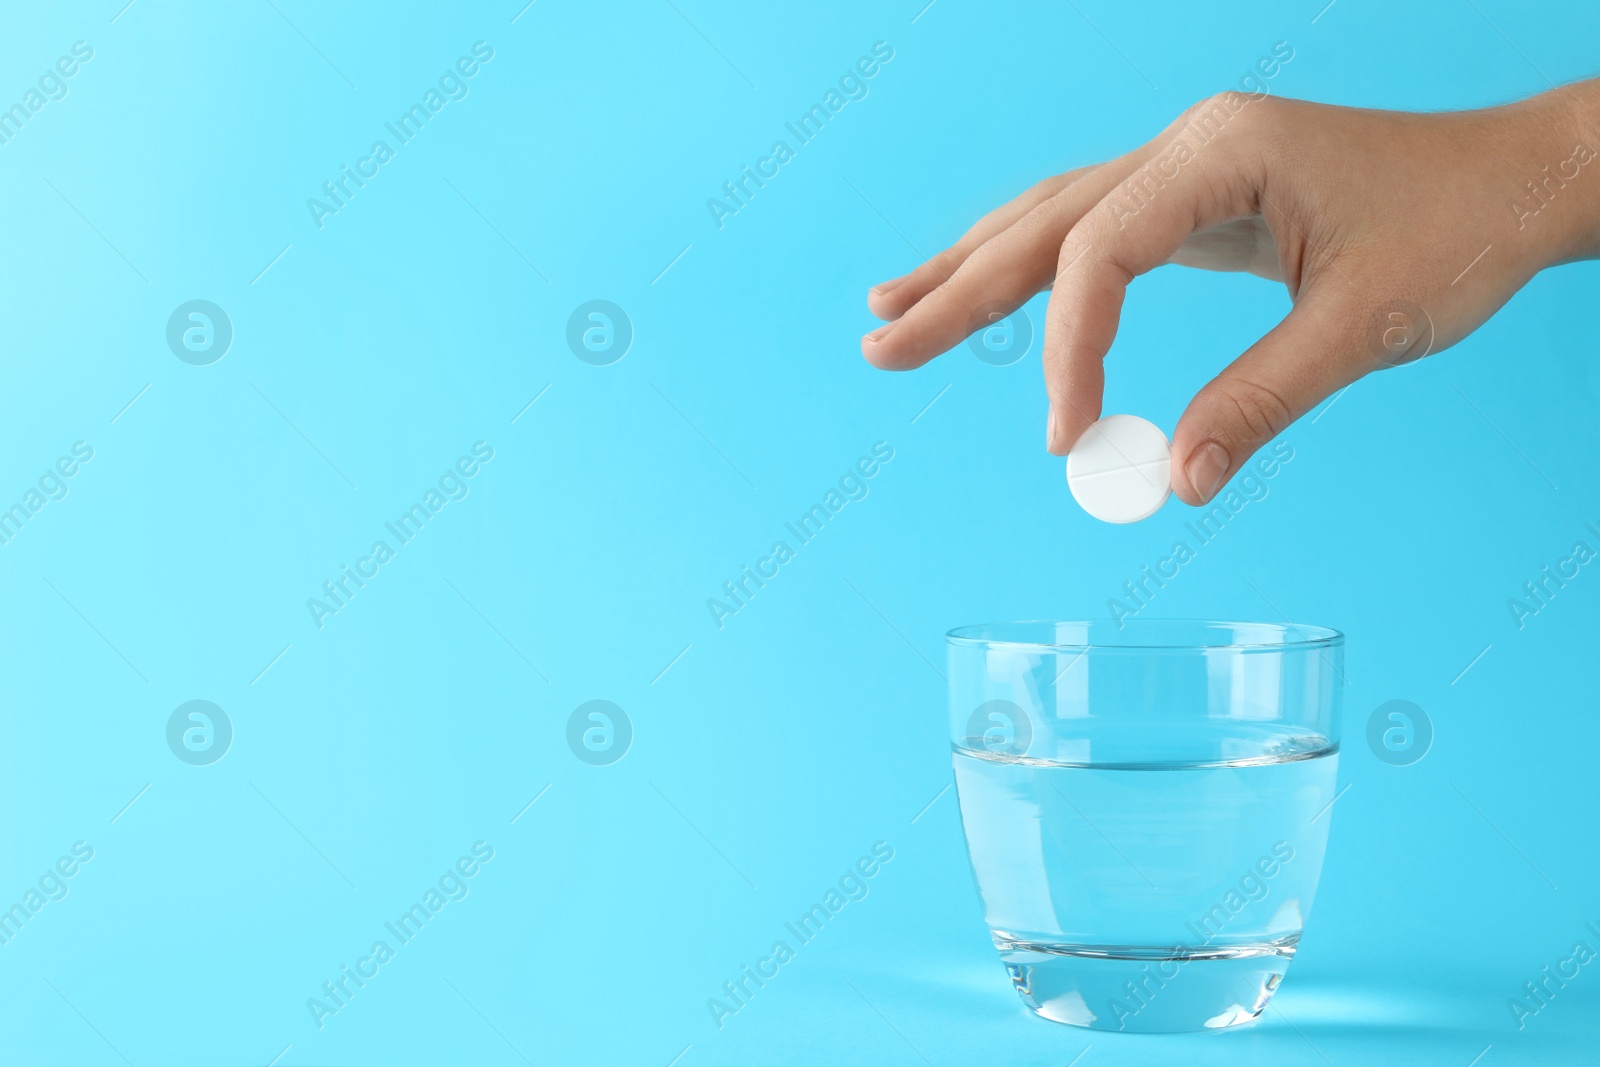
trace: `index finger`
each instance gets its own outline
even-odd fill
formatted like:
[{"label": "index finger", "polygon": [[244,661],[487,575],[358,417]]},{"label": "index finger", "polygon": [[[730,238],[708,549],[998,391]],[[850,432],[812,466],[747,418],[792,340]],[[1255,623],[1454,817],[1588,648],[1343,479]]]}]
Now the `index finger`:
[{"label": "index finger", "polygon": [[[1210,99],[1190,109],[1185,126],[1114,191],[1102,198],[1069,232],[1062,245],[1047,314],[1042,358],[1050,407],[1046,447],[1062,456],[1100,415],[1104,384],[1103,361],[1116,335],[1127,287],[1136,277],[1166,263],[1194,231],[1257,214],[1264,171],[1252,148],[1243,111],[1253,103],[1235,92]],[[1199,120],[1227,108],[1226,124],[1208,130]]]}]

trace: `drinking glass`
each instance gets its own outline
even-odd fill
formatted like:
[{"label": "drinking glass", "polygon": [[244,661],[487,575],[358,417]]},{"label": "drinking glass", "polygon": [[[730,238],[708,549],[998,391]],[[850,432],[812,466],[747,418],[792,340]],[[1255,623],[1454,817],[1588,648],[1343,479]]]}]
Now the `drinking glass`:
[{"label": "drinking glass", "polygon": [[987,925],[1015,988],[1029,1008],[1046,1019],[1096,1029],[1155,1032],[1219,1029],[1247,1023],[1261,1015],[1294,956],[1319,880],[1336,789],[1344,635],[1326,628],[1286,624],[1126,619],[1088,622],[1032,621],[963,627],[947,634],[953,764],[964,834]]}]

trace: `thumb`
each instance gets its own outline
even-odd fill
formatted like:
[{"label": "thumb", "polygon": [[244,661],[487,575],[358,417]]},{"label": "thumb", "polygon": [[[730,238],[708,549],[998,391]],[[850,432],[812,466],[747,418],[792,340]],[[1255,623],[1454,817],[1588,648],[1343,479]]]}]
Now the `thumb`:
[{"label": "thumb", "polygon": [[1206,504],[1261,446],[1274,438],[1323,399],[1361,376],[1368,368],[1361,365],[1359,333],[1353,335],[1347,319],[1330,308],[1318,310],[1299,302],[1285,319],[1210,382],[1194,397],[1178,424],[1172,444],[1172,482],[1174,493],[1188,505]]}]

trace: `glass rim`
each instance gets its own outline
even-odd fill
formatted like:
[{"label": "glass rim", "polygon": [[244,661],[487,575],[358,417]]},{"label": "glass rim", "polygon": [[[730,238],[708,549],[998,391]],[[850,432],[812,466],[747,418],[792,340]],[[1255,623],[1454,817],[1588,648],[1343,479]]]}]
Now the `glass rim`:
[{"label": "glass rim", "polygon": [[[1019,650],[1026,649],[1056,652],[1131,652],[1276,651],[1283,652],[1343,647],[1345,635],[1336,629],[1306,624],[1170,618],[1128,619],[1119,624],[1115,633],[1127,635],[1125,640],[1099,641],[1093,633],[1113,624],[1113,620],[1077,620],[1033,619],[973,624],[955,628],[945,633],[947,643],[954,646]],[[1281,639],[1269,642],[1220,639],[1216,641],[1182,641],[1140,640],[1134,631],[1155,631],[1188,627],[1197,632],[1214,631],[1219,638],[1247,630],[1274,632]],[[1079,626],[1089,635],[1082,641],[1023,640],[999,635],[1012,628]]]}]

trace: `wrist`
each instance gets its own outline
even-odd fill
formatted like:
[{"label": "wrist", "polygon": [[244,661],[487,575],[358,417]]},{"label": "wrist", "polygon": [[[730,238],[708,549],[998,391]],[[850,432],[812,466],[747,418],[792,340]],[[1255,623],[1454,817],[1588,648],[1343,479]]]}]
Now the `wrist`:
[{"label": "wrist", "polygon": [[1527,122],[1533,133],[1532,155],[1527,156],[1526,173],[1513,191],[1511,210],[1519,233],[1532,237],[1538,246],[1541,267],[1600,257],[1600,79],[1566,86],[1512,106],[1515,122]]}]

